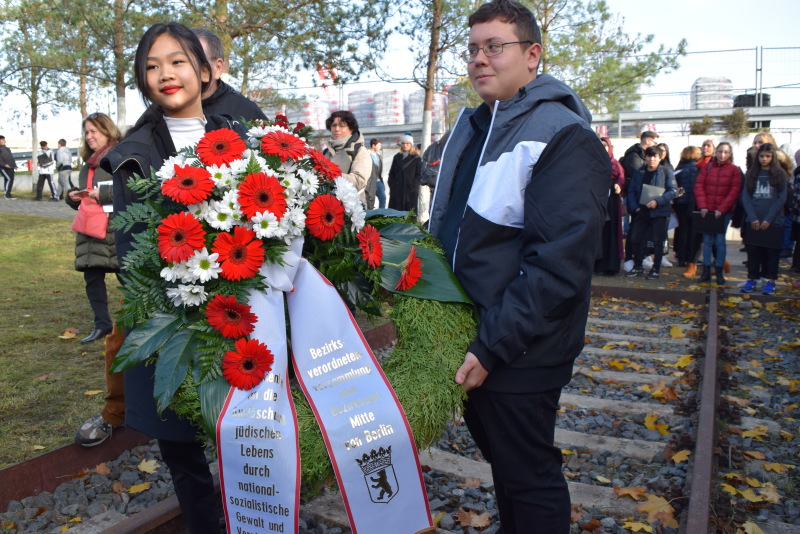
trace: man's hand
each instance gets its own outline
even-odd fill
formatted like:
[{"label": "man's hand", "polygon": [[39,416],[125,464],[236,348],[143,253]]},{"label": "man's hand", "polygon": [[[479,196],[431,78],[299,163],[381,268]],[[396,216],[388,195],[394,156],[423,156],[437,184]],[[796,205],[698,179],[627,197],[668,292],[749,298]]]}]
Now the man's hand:
[{"label": "man's hand", "polygon": [[760,230],[765,230],[769,228],[770,227],[770,223],[767,221],[762,221],[760,225]]},{"label": "man's hand", "polygon": [[646,206],[650,209],[655,209],[659,206],[658,205],[656,200],[652,200],[648,202]]},{"label": "man's hand", "polygon": [[477,358],[473,353],[468,352],[465,357],[464,362],[455,375],[455,382],[463,386],[465,392],[469,392],[470,390],[481,386],[488,375],[488,371],[483,367]]},{"label": "man's hand", "polygon": [[751,226],[753,230],[759,230],[760,228],[760,221],[756,220],[754,221],[752,221]]}]

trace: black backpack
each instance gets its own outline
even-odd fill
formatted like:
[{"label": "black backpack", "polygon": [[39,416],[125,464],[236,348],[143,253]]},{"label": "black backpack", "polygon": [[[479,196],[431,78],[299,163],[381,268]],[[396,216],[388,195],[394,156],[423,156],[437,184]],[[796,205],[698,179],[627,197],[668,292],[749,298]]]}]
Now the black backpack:
[{"label": "black backpack", "polygon": [[51,164],[53,161],[52,156],[47,154],[48,153],[43,153],[39,155],[38,154],[37,161],[38,165],[41,166],[45,166]]}]

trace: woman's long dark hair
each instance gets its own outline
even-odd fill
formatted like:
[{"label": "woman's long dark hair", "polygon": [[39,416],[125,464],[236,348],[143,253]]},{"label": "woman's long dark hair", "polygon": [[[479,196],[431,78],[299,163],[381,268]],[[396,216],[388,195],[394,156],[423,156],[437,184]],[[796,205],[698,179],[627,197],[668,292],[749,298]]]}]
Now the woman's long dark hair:
[{"label": "woman's long dark hair", "polygon": [[775,147],[770,143],[765,143],[760,146],[756,154],[754,163],[748,170],[745,179],[745,186],[750,196],[754,193],[756,185],[761,168],[759,157],[760,153],[772,153],[772,158],[769,169],[769,185],[777,191],[782,191],[786,183],[786,175],[779,162]]},{"label": "woman's long dark hair", "polygon": [[206,56],[201,43],[197,37],[187,26],[174,22],[156,23],[147,30],[139,42],[135,55],[134,68],[136,81],[141,97],[145,104],[149,106],[152,101],[152,93],[147,85],[146,75],[148,54],[155,40],[163,34],[168,34],[177,41],[188,57],[201,83],[201,91],[205,91],[210,82],[201,82],[201,73],[204,68],[211,74],[211,66]]}]

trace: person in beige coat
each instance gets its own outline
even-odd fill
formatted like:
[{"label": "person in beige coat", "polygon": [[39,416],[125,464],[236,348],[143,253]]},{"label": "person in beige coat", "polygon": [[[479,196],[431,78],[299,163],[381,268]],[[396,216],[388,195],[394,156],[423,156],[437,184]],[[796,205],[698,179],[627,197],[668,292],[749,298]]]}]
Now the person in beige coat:
[{"label": "person in beige coat", "polygon": [[344,110],[340,110],[332,113],[326,121],[326,128],[332,133],[327,142],[327,146],[323,152],[327,157],[341,169],[343,176],[356,186],[359,192],[359,198],[363,204],[366,200],[365,189],[372,170],[372,160],[368,148],[364,146],[364,139],[359,130],[358,123],[352,112]]}]

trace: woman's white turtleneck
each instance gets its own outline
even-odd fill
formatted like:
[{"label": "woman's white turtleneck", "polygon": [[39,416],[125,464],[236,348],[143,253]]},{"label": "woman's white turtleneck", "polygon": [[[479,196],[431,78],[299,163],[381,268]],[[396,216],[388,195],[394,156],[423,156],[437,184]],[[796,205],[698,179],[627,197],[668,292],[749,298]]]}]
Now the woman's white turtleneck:
[{"label": "woman's white turtleneck", "polygon": [[164,116],[165,121],[171,136],[174,146],[178,152],[183,148],[188,146],[194,149],[197,143],[206,133],[205,126],[207,122],[204,117],[182,118],[172,118]]}]

